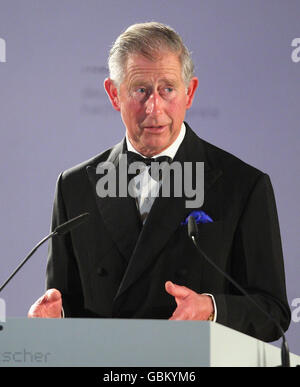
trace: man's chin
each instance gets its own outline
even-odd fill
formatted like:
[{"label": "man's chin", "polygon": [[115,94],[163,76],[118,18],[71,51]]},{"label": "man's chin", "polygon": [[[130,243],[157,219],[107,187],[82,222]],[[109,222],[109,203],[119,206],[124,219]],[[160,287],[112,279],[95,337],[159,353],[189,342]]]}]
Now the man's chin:
[{"label": "man's chin", "polygon": [[155,140],[146,142],[141,153],[149,157],[155,156],[157,154],[161,153],[164,149],[168,148],[170,144],[162,141],[153,141]]}]

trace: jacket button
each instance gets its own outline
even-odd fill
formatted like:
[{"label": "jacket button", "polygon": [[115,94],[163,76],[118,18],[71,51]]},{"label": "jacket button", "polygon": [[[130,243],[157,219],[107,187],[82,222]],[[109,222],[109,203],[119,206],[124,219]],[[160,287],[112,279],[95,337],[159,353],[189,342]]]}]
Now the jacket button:
[{"label": "jacket button", "polygon": [[97,270],[97,274],[100,276],[106,276],[108,274],[106,270],[102,267],[99,267]]}]

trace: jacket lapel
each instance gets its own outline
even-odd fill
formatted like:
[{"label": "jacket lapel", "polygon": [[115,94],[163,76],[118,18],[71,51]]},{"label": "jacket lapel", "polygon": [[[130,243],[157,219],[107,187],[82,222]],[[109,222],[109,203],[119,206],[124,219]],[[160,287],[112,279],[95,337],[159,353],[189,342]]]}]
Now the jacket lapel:
[{"label": "jacket lapel", "polygon": [[129,261],[135,246],[142,227],[142,223],[136,207],[135,199],[129,196],[121,197],[116,196],[116,197],[109,196],[103,197],[99,197],[96,190],[97,184],[104,175],[99,173],[99,168],[97,171],[97,168],[101,162],[115,167],[116,175],[116,191],[119,192],[119,177],[121,172],[119,166],[119,161],[122,154],[124,144],[124,140],[114,147],[106,160],[99,158],[88,166],[87,167],[87,171],[90,182],[95,195],[96,203],[101,216],[112,238],[116,244],[121,255],[128,261]]},{"label": "jacket lapel", "polygon": [[[152,208],[142,229],[133,252],[126,271],[115,298],[115,300],[131,286],[141,275],[157,258],[160,252],[181,223],[193,209],[186,208],[186,201],[188,198],[183,195],[179,198],[171,194],[171,197],[158,197],[154,202]],[[195,162],[204,161],[205,172],[204,177],[204,192],[206,193],[222,174],[221,170],[211,167],[207,160],[204,148],[203,141],[197,137],[193,131],[186,124],[187,130],[186,135],[173,161],[185,162],[184,161]]]}]

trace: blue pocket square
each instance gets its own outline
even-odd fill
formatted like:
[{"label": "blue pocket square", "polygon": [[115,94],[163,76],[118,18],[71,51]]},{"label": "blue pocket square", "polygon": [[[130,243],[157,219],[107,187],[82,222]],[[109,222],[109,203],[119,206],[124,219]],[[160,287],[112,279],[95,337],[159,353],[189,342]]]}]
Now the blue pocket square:
[{"label": "blue pocket square", "polygon": [[188,224],[188,220],[190,216],[192,216],[194,217],[197,224],[208,223],[214,222],[213,221],[209,215],[208,215],[203,211],[192,211],[187,217],[184,222],[181,223],[181,225],[186,225]]}]

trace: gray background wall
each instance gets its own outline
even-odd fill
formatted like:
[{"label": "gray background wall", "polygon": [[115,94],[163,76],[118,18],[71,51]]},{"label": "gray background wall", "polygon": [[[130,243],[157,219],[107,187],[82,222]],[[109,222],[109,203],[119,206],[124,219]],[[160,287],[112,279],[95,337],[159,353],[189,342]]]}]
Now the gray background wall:
[{"label": "gray background wall", "polygon": [[[43,0],[0,0],[0,37],[6,41],[6,62],[0,63],[0,215],[0,284],[5,279],[29,251],[49,230],[53,196],[57,176],[61,171],[98,153],[119,141],[125,133],[119,114],[110,107],[102,85],[106,74],[106,59],[110,44],[131,23],[154,20],[169,24],[179,32],[192,52],[200,82],[194,106],[187,116],[187,121],[201,137],[231,152],[270,175],[276,196],[285,258],[288,297],[293,313],[293,320],[287,334],[290,349],[300,355],[299,326],[300,313],[296,307],[300,297],[299,277],[300,271],[299,252],[299,171],[300,151],[299,130],[300,62],[293,62],[291,41],[300,36],[300,1],[206,0],[151,0]],[[44,293],[47,246],[43,246],[0,296],[6,301],[7,315],[25,317],[32,302]]]}]

